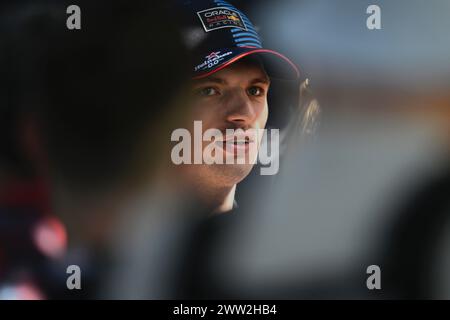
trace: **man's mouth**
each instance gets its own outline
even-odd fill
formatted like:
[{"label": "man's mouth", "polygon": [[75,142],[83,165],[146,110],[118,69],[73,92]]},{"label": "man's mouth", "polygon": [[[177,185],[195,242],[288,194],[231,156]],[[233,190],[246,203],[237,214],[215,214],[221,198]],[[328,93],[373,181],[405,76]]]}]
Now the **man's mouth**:
[{"label": "man's mouth", "polygon": [[225,150],[225,152],[230,152],[236,155],[238,154],[238,152],[245,154],[247,153],[251,145],[257,140],[252,137],[246,136],[238,136],[232,135],[234,136],[230,136],[226,137],[222,140],[217,140],[215,141],[221,148]]},{"label": "man's mouth", "polygon": [[242,145],[243,144],[249,144],[249,143],[254,141],[249,138],[250,137],[246,137],[244,138],[228,139],[223,141],[223,143],[230,144]]}]

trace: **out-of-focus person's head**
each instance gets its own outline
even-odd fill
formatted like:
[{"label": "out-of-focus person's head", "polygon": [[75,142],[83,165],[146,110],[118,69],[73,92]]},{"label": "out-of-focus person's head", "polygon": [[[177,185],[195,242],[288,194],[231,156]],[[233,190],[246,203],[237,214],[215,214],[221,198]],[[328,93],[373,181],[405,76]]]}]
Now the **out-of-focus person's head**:
[{"label": "out-of-focus person's head", "polygon": [[[137,168],[139,162],[148,164],[161,155],[160,149],[165,121],[182,114],[183,109],[174,109],[177,94],[184,83],[186,70],[183,58],[185,50],[179,38],[177,26],[168,22],[168,11],[164,4],[148,4],[145,0],[131,3],[119,0],[95,2],[83,1],[78,4],[81,14],[81,30],[69,30],[65,24],[70,14],[65,12],[71,3],[63,1],[44,1],[37,3],[20,3],[11,6],[9,19],[11,30],[3,42],[2,59],[8,68],[10,88],[3,111],[12,113],[12,109],[29,113],[39,117],[40,141],[48,152],[48,165],[52,174],[64,177],[74,185],[88,181],[90,185],[108,183],[118,178],[131,168]],[[138,149],[149,151],[144,154],[137,155]],[[159,30],[160,24],[165,24],[164,33]],[[146,148],[142,148],[143,143],[147,144]]]},{"label": "out-of-focus person's head", "polygon": [[[69,214],[70,221],[83,224],[90,210],[78,210],[78,197],[89,198],[93,206],[103,206],[109,197],[111,208],[118,199],[110,194],[127,195],[149,182],[169,153],[170,135],[173,123],[184,115],[185,109],[180,105],[178,96],[184,89],[188,73],[185,47],[181,41],[177,24],[171,21],[167,5],[140,1],[82,1],[77,3],[81,14],[81,28],[71,30],[65,25],[71,14],[66,12],[71,3],[66,1],[19,2],[10,6],[4,23],[1,59],[6,68],[4,104],[0,110],[16,121],[1,129],[12,133],[2,145],[8,152],[8,164],[17,166],[23,161],[34,174],[48,181],[55,200],[75,214]],[[70,194],[69,198],[61,197]]]},{"label": "out-of-focus person's head", "polygon": [[22,70],[23,74],[30,75],[25,71],[27,67],[23,60],[19,65],[18,59],[20,59],[18,46],[23,39],[22,29],[18,27],[24,22],[22,9],[24,6],[24,1],[15,3],[11,1],[6,1],[1,3],[0,20],[0,67],[2,71],[2,76],[0,79],[0,184],[5,183],[13,177],[28,178],[32,178],[35,174],[33,166],[27,157],[23,144],[24,136],[24,110],[20,105],[21,94],[20,91],[21,78],[18,73]]},{"label": "out-of-focus person's head", "polygon": [[[176,105],[177,95],[184,84],[186,73],[184,54],[185,50],[178,36],[177,25],[168,22],[170,17],[164,5],[140,1],[132,3],[120,0],[91,3],[87,1],[81,5],[83,17],[81,30],[64,30],[64,23],[60,31],[45,30],[50,34],[48,38],[49,55],[45,57],[44,86],[46,101],[42,101],[45,133],[48,142],[50,167],[56,168],[57,172],[75,183],[81,182],[84,188],[89,184],[113,184],[123,178],[142,178],[157,165],[166,150],[164,145],[169,143],[169,124],[183,113],[183,108]],[[164,24],[164,32],[159,30]]]}]

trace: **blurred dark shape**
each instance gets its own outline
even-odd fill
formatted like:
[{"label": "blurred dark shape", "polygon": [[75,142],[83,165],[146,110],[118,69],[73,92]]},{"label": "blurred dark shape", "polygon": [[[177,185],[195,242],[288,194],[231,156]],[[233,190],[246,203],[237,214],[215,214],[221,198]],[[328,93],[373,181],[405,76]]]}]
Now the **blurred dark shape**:
[{"label": "blurred dark shape", "polygon": [[[445,171],[439,171],[416,188],[396,212],[398,217],[394,222],[386,239],[382,241],[385,245],[384,250],[384,261],[383,266],[385,273],[384,287],[400,299],[449,299],[450,292],[440,292],[439,287],[443,285],[448,290],[450,283],[449,270],[443,275],[436,274],[444,258],[448,258],[448,253],[444,252],[449,249],[448,236],[450,221],[450,167]],[[443,298],[440,294],[444,294]]]},{"label": "blurred dark shape", "polygon": [[[34,237],[34,231],[37,226],[51,220],[60,226],[60,232],[65,233],[64,228],[51,210],[48,186],[45,180],[37,171],[37,167],[32,158],[26,144],[27,119],[33,103],[26,107],[21,103],[26,100],[26,93],[23,89],[24,76],[32,78],[33,72],[29,67],[31,61],[23,60],[25,54],[34,54],[23,52],[18,48],[21,42],[26,40],[22,24],[30,12],[26,8],[31,7],[31,3],[25,7],[26,1],[16,1],[12,2],[2,2],[2,9],[0,13],[0,66],[2,73],[0,80],[0,283],[1,299],[41,299],[46,297],[46,293],[42,289],[49,278],[49,274],[45,267],[55,256],[49,255],[50,251],[42,251],[37,244]],[[59,243],[59,255],[65,250],[66,243]]]},{"label": "blurred dark shape", "polygon": [[66,25],[68,1],[16,1],[2,8],[0,23],[0,66],[2,73],[0,80],[0,287],[4,298],[12,297],[21,283],[30,283],[37,286],[41,292],[36,298],[55,298],[94,297],[101,270],[107,266],[104,252],[94,253],[95,247],[84,248],[95,259],[86,263],[84,271],[87,277],[82,294],[70,294],[66,287],[65,260],[60,258],[65,248],[66,236],[64,227],[55,216],[64,218],[75,239],[83,237],[83,231],[74,227],[73,222],[85,223],[88,213],[82,212],[67,216],[60,212],[54,212],[53,204],[60,186],[93,197],[120,184],[131,187],[147,177],[169,146],[170,124],[183,114],[183,110],[175,109],[178,94],[186,82],[188,65],[185,50],[180,40],[176,23],[164,4],[141,1],[77,1],[81,9],[82,30],[67,30]]},{"label": "blurred dark shape", "polygon": [[[173,100],[185,80],[185,64],[179,62],[183,57],[183,47],[177,37],[176,24],[168,21],[163,4],[149,4],[145,1],[129,3],[125,1],[97,2],[86,1],[79,3],[83,13],[83,28],[78,32],[53,27],[56,23],[65,26],[66,15],[63,4],[58,4],[60,9],[51,22],[47,19],[37,19],[30,35],[42,45],[43,40],[39,33],[43,33],[49,49],[35,64],[43,68],[40,73],[43,77],[41,104],[45,136],[48,144],[51,167],[75,183],[89,181],[90,185],[109,183],[126,175],[130,167],[140,174],[139,165],[149,165],[157,154],[137,154],[137,149],[152,135],[161,134],[158,127],[175,115],[168,113],[167,104]],[[164,24],[164,30],[159,29]]]}]

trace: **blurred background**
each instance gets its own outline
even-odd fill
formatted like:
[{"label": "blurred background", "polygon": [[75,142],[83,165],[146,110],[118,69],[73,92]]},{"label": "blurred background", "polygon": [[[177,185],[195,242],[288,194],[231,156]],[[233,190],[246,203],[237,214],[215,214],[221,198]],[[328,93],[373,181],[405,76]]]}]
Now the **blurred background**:
[{"label": "blurred background", "polygon": [[[168,16],[150,14],[167,8],[139,1],[133,3],[100,1],[97,5],[80,2],[88,29],[65,36],[66,3],[48,1],[18,2],[1,4],[0,84],[0,299],[89,299],[94,297],[120,299],[210,298],[257,299],[450,299],[450,172],[449,164],[450,136],[450,2],[436,0],[361,1],[301,0],[268,1],[230,1],[250,18],[262,36],[264,47],[274,49],[290,57],[309,81],[309,90],[321,107],[314,131],[307,140],[296,137],[283,154],[279,174],[274,177],[261,176],[255,171],[237,187],[238,211],[231,216],[203,219],[202,208],[190,199],[185,199],[168,179],[158,174],[165,163],[166,137],[184,115],[178,99],[188,78],[188,62],[178,58],[186,53],[176,27],[155,32]],[[299,84],[274,83],[269,96],[270,126],[286,128],[295,118]],[[66,290],[67,265],[80,265],[83,271],[83,291]],[[367,7],[373,3],[381,8],[381,31],[366,28]],[[381,290],[368,290],[366,283],[369,265],[379,265],[381,272]]]}]

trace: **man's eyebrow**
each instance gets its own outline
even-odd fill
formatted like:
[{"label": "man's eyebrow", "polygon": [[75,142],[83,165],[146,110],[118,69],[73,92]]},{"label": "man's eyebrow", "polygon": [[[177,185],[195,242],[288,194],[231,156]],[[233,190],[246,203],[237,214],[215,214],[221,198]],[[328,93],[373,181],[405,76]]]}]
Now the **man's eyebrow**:
[{"label": "man's eyebrow", "polygon": [[[227,84],[227,82],[225,79],[217,77],[210,76],[210,77],[199,79],[195,80],[194,83],[198,85],[200,85],[204,83],[212,83],[223,84]],[[261,83],[269,85],[271,82],[269,78],[267,77],[260,77],[250,80],[249,83],[252,84]]]},{"label": "man's eyebrow", "polygon": [[263,83],[269,85],[271,82],[269,78],[256,78],[250,81],[251,84],[259,83]]},{"label": "man's eyebrow", "polygon": [[207,83],[212,83],[210,82],[221,84],[225,84],[227,83],[225,79],[220,78],[216,77],[211,77],[211,76],[209,77],[195,80],[194,83],[198,84]]}]

